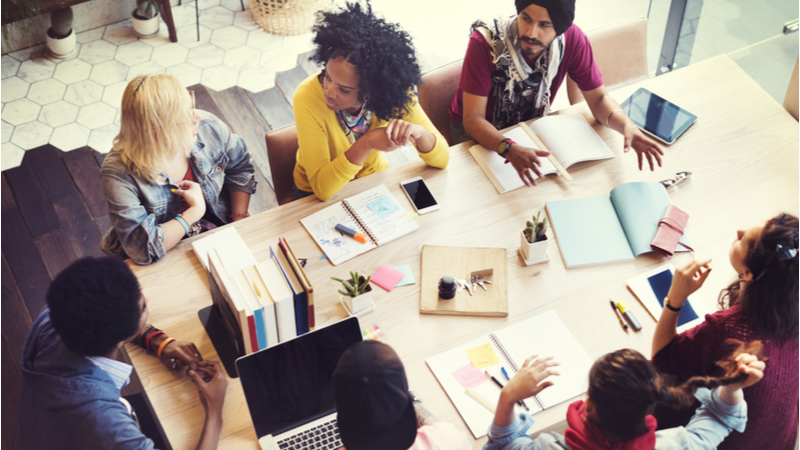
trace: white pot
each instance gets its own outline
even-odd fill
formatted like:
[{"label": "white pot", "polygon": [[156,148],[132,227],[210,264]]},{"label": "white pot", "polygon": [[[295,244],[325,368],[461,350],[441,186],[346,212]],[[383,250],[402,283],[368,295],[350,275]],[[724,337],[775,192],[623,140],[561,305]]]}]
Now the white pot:
[{"label": "white pot", "polygon": [[544,240],[532,243],[528,242],[526,237],[524,231],[521,231],[521,238],[520,249],[526,261],[538,261],[548,257],[547,250],[549,241],[546,237]]},{"label": "white pot", "polygon": [[[371,285],[367,285],[365,291],[361,294],[355,297],[348,296],[344,296],[344,300],[349,311],[348,312],[352,315],[358,314],[374,306],[373,299],[373,290]],[[365,277],[361,276],[358,283],[364,282]],[[347,280],[352,283],[353,279]]]},{"label": "white pot", "polygon": [[60,39],[51,37],[51,28],[46,33],[46,39],[47,45],[53,55],[57,58],[65,58],[70,56],[75,52],[76,44],[76,39],[74,30],[70,30],[70,35]]},{"label": "white pot", "polygon": [[140,19],[135,16],[135,9],[132,15],[132,22],[135,34],[141,38],[146,38],[154,36],[158,33],[160,25],[160,14],[158,14],[154,17],[150,19]]}]

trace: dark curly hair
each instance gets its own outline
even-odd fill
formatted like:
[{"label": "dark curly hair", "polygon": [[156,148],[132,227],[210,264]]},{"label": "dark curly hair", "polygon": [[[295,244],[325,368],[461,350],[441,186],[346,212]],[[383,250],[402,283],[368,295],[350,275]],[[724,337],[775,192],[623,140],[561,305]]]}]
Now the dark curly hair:
[{"label": "dark curly hair", "polygon": [[140,288],[137,278],[123,261],[116,257],[92,258],[88,257],[77,260],[57,275],[50,285],[46,298],[50,311],[50,318],[54,328],[66,346],[72,351],[84,356],[105,356],[120,343],[137,333],[142,312],[139,303],[141,297]]},{"label": "dark curly hair", "polygon": [[332,58],[343,57],[357,68],[360,78],[359,87],[361,94],[368,94],[367,108],[380,119],[384,121],[399,118],[409,111],[409,105],[413,99],[412,88],[420,82],[421,74],[411,37],[396,24],[375,16],[369,3],[364,6],[358,3],[348,3],[338,11],[325,12],[321,11],[317,13],[317,22],[313,29],[315,33],[313,40],[315,52],[311,59],[319,64],[324,65]]}]

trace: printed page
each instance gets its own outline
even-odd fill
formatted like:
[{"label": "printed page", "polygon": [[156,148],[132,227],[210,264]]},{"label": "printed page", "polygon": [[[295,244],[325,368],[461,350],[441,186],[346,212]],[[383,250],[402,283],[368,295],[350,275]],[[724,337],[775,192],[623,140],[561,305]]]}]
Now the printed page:
[{"label": "printed page", "polygon": [[301,220],[301,222],[320,248],[327,256],[333,265],[349,260],[378,246],[370,240],[363,244],[348,236],[342,234],[334,229],[337,224],[341,224],[367,235],[362,228],[349,213],[342,202],[338,202]]},{"label": "printed page", "polygon": [[362,224],[362,228],[374,237],[377,245],[381,245],[417,230],[419,226],[391,193],[385,185],[381,185],[354,196],[347,198],[343,202],[348,205],[355,218]]},{"label": "printed page", "polygon": [[614,158],[616,156],[582,116],[565,114],[548,116],[534,121],[530,127],[547,147],[552,151],[554,156],[567,168],[578,162],[591,161]]}]

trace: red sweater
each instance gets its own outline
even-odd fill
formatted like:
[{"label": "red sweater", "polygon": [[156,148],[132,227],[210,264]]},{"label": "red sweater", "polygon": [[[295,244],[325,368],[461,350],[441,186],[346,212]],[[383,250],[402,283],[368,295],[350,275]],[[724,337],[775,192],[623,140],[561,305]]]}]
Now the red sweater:
[{"label": "red sweater", "polygon": [[[744,341],[761,340],[765,346],[765,354],[769,358],[763,380],[743,391],[748,405],[748,422],[744,433],[733,432],[718,448],[724,450],[740,449],[745,450],[767,449],[774,450],[794,450],[798,431],[798,340],[794,338],[777,338],[751,330],[747,325],[736,304],[729,309],[706,315],[706,321],[692,329],[680,334],[653,357],[653,363],[659,371],[677,376],[680,382],[692,376],[718,376],[722,374],[714,363],[723,358],[730,349],[724,342],[728,337]],[[693,407],[678,411],[656,411],[659,429],[685,425],[694,412]]]}]

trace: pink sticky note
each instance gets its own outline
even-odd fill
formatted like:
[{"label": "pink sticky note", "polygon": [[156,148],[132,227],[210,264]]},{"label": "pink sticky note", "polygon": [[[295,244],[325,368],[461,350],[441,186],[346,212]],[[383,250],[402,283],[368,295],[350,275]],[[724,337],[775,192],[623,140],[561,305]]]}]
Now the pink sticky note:
[{"label": "pink sticky note", "polygon": [[390,292],[406,275],[386,264],[381,266],[376,273],[372,275],[371,282],[381,287]]},{"label": "pink sticky note", "polygon": [[475,369],[471,362],[466,365],[452,374],[463,388],[466,389],[475,387],[488,380],[482,371]]}]

